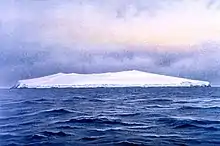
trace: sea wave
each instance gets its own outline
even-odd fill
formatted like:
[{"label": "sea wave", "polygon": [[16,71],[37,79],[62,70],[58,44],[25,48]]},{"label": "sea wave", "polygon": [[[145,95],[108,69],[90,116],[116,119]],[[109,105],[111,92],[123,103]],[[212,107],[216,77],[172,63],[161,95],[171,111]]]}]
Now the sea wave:
[{"label": "sea wave", "polygon": [[9,145],[15,145],[19,146],[28,145],[80,145],[127,145],[160,145],[164,146],[169,145],[220,145],[220,115],[220,100],[218,99],[220,96],[219,88],[209,88],[205,90],[198,88],[158,88],[98,88],[96,89],[65,89],[25,90],[10,90],[6,95],[0,91],[0,95],[2,103],[0,107],[0,145],[4,146]]}]

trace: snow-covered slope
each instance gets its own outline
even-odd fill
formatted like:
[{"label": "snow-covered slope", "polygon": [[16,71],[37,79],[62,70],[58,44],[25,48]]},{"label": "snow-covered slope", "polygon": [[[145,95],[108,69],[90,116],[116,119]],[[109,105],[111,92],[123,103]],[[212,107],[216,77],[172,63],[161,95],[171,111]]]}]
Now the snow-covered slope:
[{"label": "snow-covered slope", "polygon": [[29,79],[25,80],[21,80],[13,87],[16,88],[75,88],[98,87],[181,87],[204,86],[210,86],[210,83],[205,81],[192,80],[188,79],[181,78],[155,74],[144,72],[134,70],[132,71],[127,71],[110,73],[90,74],[78,74],[74,73],[68,74],[60,73],[52,75],[39,78]]}]

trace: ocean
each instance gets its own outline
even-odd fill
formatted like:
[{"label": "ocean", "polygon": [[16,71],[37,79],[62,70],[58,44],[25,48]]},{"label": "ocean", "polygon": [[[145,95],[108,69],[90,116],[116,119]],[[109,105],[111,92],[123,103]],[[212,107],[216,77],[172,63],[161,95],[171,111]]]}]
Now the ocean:
[{"label": "ocean", "polygon": [[186,146],[190,145],[215,146],[220,146],[220,88],[201,88],[111,88],[77,89],[9,89],[0,90],[0,145],[3,146],[42,146],[52,145],[57,146],[94,146],[134,146],[138,145],[161,146]]}]

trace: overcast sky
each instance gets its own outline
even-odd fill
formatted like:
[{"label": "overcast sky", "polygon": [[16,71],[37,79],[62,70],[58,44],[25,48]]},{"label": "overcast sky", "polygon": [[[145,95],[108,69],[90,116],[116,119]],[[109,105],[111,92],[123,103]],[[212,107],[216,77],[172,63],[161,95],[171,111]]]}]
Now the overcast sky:
[{"label": "overcast sky", "polygon": [[156,73],[190,78],[195,79],[207,80],[215,84],[220,84],[220,1],[216,0],[73,0],[31,0],[0,0],[0,86],[12,86],[17,80],[42,76],[60,72],[71,73],[69,72],[87,73],[117,71],[134,69]]}]

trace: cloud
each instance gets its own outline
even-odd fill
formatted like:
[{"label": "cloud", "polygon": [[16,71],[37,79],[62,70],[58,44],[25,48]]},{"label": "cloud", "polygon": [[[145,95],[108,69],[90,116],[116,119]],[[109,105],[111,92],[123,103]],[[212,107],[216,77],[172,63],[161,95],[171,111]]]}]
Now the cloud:
[{"label": "cloud", "polygon": [[[122,45],[140,45],[144,46],[153,45],[171,46],[169,45],[182,46],[193,45],[209,41],[220,41],[220,12],[219,7],[220,3],[217,1],[202,0],[160,1],[158,0],[154,2],[148,0],[147,2],[140,0],[136,1],[132,0],[119,2],[114,0],[112,1],[104,2],[96,1],[64,1],[63,3],[55,1],[39,1],[29,2],[30,6],[26,8],[17,2],[11,4],[7,4],[11,7],[7,10],[7,16],[3,15],[2,20],[5,24],[7,28],[10,28],[12,33],[21,27],[24,26],[21,33],[26,33],[23,39],[27,41],[36,41],[49,45],[59,44],[60,45],[71,46],[76,43],[92,45],[103,44],[107,45],[111,44]],[[12,24],[12,28],[8,27]]]},{"label": "cloud", "polygon": [[167,0],[163,1],[159,0],[152,1],[138,0],[123,0],[119,2],[115,0],[109,1],[88,0],[82,1],[49,1],[7,1],[1,2],[0,11],[0,85],[12,85],[19,79],[38,77],[60,72],[70,72],[87,73],[117,71],[135,69],[163,74],[207,80],[217,83],[219,83],[220,72],[218,69],[220,66],[219,58],[220,52],[219,44],[220,19],[219,1],[202,1],[177,0],[179,1]]},{"label": "cloud", "polygon": [[66,45],[71,45],[75,43],[92,44],[101,44],[140,45],[154,45],[171,46],[169,45],[182,46],[193,45],[209,41],[220,41],[220,17],[220,13],[219,9],[213,6],[208,8],[208,1],[192,1],[187,0],[179,2],[173,3],[169,5],[171,3],[162,3],[159,8],[149,11],[149,9],[139,9],[137,5],[127,4],[121,8],[115,7],[111,9],[104,5],[103,7],[89,3],[76,5],[77,4],[66,4],[60,5],[48,11],[46,21],[43,25],[40,36],[43,41],[54,43],[60,43]]}]

